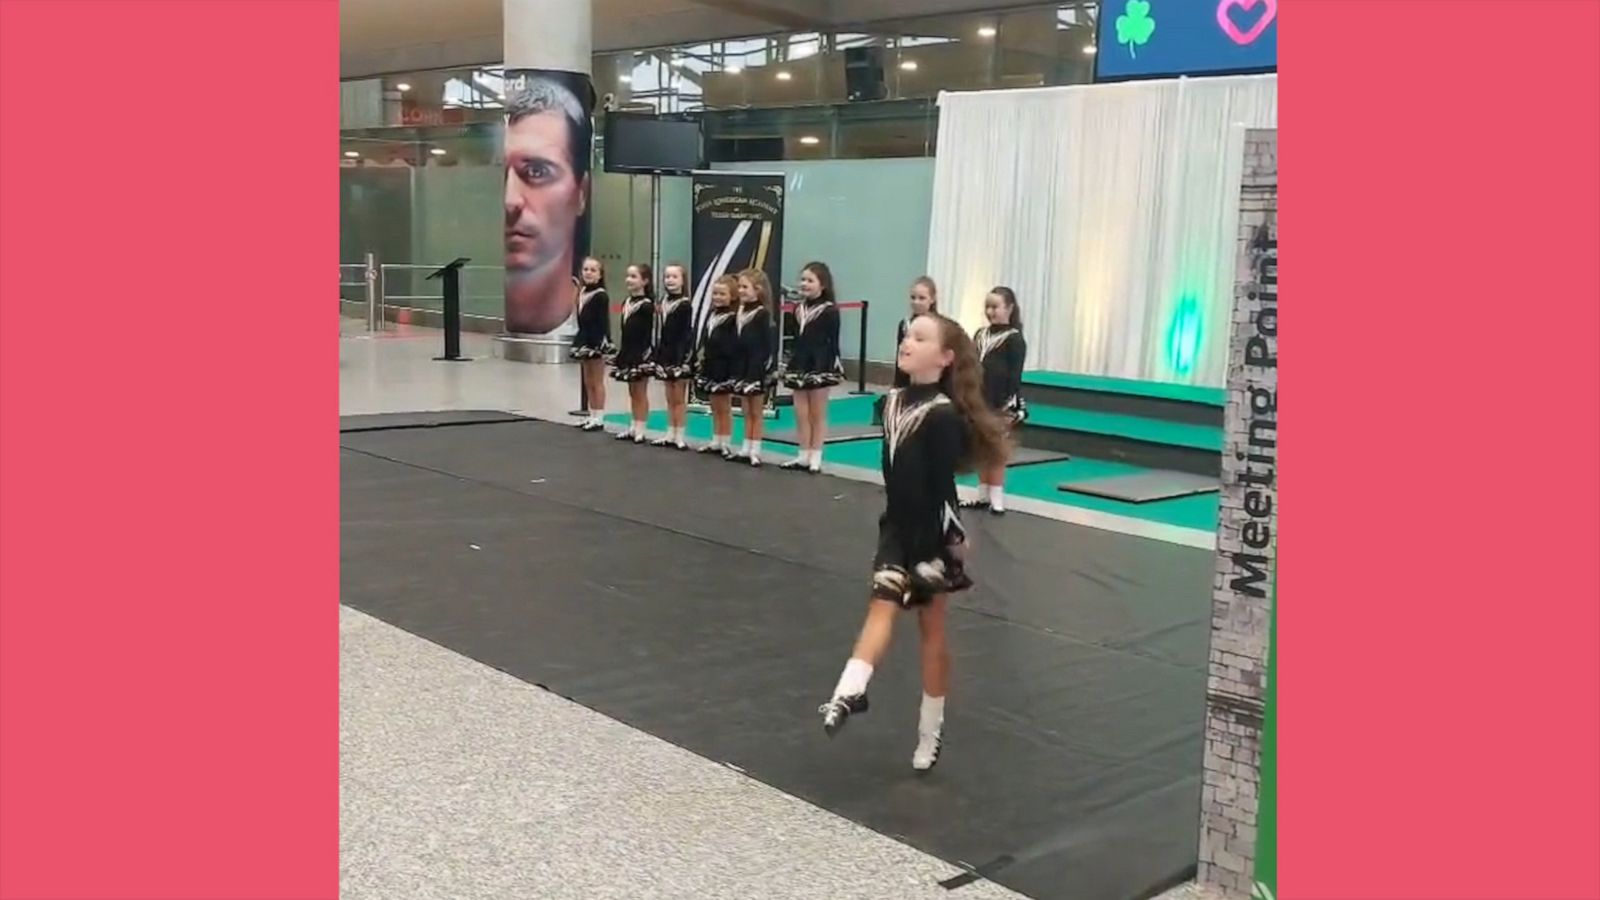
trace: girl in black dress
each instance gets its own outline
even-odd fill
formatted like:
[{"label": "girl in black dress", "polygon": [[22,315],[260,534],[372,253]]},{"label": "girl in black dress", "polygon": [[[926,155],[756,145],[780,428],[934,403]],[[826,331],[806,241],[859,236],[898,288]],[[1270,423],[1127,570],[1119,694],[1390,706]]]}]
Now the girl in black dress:
[{"label": "girl in black dress", "polygon": [[743,447],[738,453],[731,450],[723,455],[731,461],[746,462],[756,467],[761,467],[761,441],[764,428],[765,397],[770,387],[776,332],[773,325],[772,293],[769,279],[761,269],[748,269],[738,274],[738,292],[740,304],[737,316],[738,351],[735,368],[735,392],[741,396],[745,436]]},{"label": "girl in black dress", "polygon": [[610,339],[609,298],[606,290],[603,264],[597,258],[587,257],[582,264],[576,310],[577,333],[573,340],[570,356],[579,362],[589,416],[580,422],[578,427],[586,431],[601,431],[606,400],[604,360],[616,351]]},{"label": "girl in black dress", "polygon": [[622,307],[619,350],[613,359],[612,379],[628,384],[632,425],[617,435],[618,439],[643,443],[649,410],[648,379],[653,372],[652,363],[655,318],[651,269],[648,264],[638,263],[628,266],[625,281],[628,297]]},{"label": "girl in black dress", "polygon": [[[989,324],[979,329],[973,336],[983,370],[983,395],[987,404],[1006,424],[1012,433],[1027,416],[1026,405],[1021,396],[1021,381],[1026,355],[1026,343],[1022,333],[1020,312],[1014,292],[1009,287],[997,286],[989,293],[985,301],[985,314]],[[1005,467],[1001,465],[980,471],[978,497],[964,502],[966,508],[987,508],[995,515],[1003,515],[1005,511],[1004,499]]]},{"label": "girl in black dress", "polygon": [[989,409],[981,394],[981,372],[975,348],[956,322],[934,313],[916,317],[899,349],[897,365],[909,375],[910,385],[892,392],[885,409],[882,460],[886,507],[879,520],[879,535],[867,615],[850,658],[830,699],[819,708],[826,733],[833,736],[851,715],[868,711],[867,684],[890,642],[894,620],[901,609],[916,609],[919,614],[923,693],[913,768],[927,771],[938,761],[950,663],[944,628],[948,594],[971,586],[964,567],[966,540],[957,511],[955,477],[960,470],[1004,464],[1008,448],[1003,424]]},{"label": "girl in black dress", "polygon": [[693,305],[687,294],[687,269],[680,263],[671,263],[664,268],[663,285],[666,296],[658,306],[659,330],[656,342],[653,368],[655,377],[663,382],[668,415],[668,431],[665,437],[652,442],[656,446],[673,446],[680,450],[688,449],[685,436],[689,380],[691,376],[691,357],[693,349]]},{"label": "girl in black dress", "polygon": [[821,472],[822,450],[826,431],[829,389],[843,381],[843,372],[839,350],[840,322],[832,274],[827,265],[820,262],[810,262],[801,270],[799,289],[801,299],[794,309],[797,330],[792,342],[790,358],[783,374],[784,383],[793,391],[793,402],[800,444],[797,457],[781,466],[786,469],[807,469],[813,473]]},{"label": "girl in black dress", "polygon": [[737,277],[724,275],[712,285],[709,311],[695,361],[698,387],[709,396],[712,418],[712,441],[698,452],[731,455],[732,413],[732,398],[736,385],[736,366],[739,360],[738,312],[733,302],[739,290]]},{"label": "girl in black dress", "polygon": [[[911,286],[909,296],[909,315],[898,323],[896,337],[896,348],[904,341],[911,322],[918,316],[937,311],[937,285],[931,277],[925,275],[916,279]],[[910,383],[909,378],[897,365],[894,373],[893,386],[897,388],[907,387]]]}]

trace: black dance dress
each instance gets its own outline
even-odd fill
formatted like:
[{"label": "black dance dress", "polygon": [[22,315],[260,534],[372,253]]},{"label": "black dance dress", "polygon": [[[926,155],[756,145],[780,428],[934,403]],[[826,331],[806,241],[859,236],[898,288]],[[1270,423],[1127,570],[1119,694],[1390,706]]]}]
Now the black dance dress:
[{"label": "black dance dress", "polygon": [[654,372],[652,360],[654,329],[654,300],[645,296],[629,298],[624,304],[621,315],[620,346],[612,361],[611,377],[615,380],[628,383],[640,381],[649,378]]},{"label": "black dance dress", "polygon": [[737,318],[738,351],[736,356],[734,392],[746,396],[760,395],[768,391],[772,378],[773,347],[775,334],[771,316],[765,306],[758,303],[740,307]]},{"label": "black dance dress", "polygon": [[879,520],[879,536],[874,562],[872,597],[910,606],[926,603],[936,594],[964,590],[972,585],[962,564],[966,536],[959,517],[955,478],[966,440],[966,426],[954,403],[934,385],[912,385],[891,392],[885,405],[882,462],[886,507]]},{"label": "black dance dress", "polygon": [[792,390],[806,390],[835,386],[844,379],[839,349],[840,319],[836,303],[832,299],[820,299],[802,300],[794,308],[797,330],[791,346],[791,354],[783,375],[783,382]]},{"label": "black dance dress", "polygon": [[1021,382],[1026,354],[1026,342],[1020,330],[1010,325],[990,325],[979,329],[972,338],[977,348],[983,371],[982,393],[990,408],[1015,426],[1026,419],[1027,407],[1021,395]]},{"label": "black dance dress", "polygon": [[721,309],[712,309],[705,326],[705,330],[695,361],[696,383],[700,390],[710,394],[729,394],[735,392],[737,371],[740,354],[740,342],[737,322],[738,314],[734,306]]},{"label": "black dance dress", "polygon": [[693,316],[692,303],[687,296],[669,296],[659,303],[660,326],[655,345],[653,364],[655,377],[663,381],[676,381],[691,377],[691,360],[693,349]]},{"label": "black dance dress", "polygon": [[610,339],[609,312],[610,300],[604,287],[585,288],[578,296],[576,318],[577,330],[570,352],[572,358],[581,360],[608,357],[616,351]]}]

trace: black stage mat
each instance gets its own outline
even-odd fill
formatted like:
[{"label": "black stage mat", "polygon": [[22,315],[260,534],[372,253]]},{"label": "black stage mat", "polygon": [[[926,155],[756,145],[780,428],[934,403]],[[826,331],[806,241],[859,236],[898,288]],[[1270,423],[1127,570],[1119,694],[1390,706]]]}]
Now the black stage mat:
[{"label": "black stage mat", "polygon": [[553,424],[528,422],[463,428],[346,434],[342,440],[342,574],[344,603],[710,758],[736,765],[765,782],[949,861],[985,866],[990,879],[1036,897],[1117,900],[1144,895],[1184,876],[1196,856],[1204,676],[1209,615],[1210,553],[1025,516],[971,517],[979,588],[960,597],[950,619],[956,686],[947,715],[946,751],[933,774],[920,778],[909,769],[919,697],[914,626],[907,622],[873,686],[874,708],[832,742],[822,736],[815,710],[837,678],[863,611],[880,488],[830,477],[796,479],[700,457],[627,445]]},{"label": "black stage mat", "polygon": [[487,410],[457,410],[340,416],[340,433],[382,430],[409,429],[526,421],[525,417],[499,411]]}]

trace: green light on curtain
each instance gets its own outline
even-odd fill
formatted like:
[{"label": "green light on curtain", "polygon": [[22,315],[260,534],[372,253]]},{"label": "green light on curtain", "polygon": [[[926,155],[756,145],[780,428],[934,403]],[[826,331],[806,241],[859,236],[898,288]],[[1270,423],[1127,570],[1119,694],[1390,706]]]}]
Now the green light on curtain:
[{"label": "green light on curtain", "polygon": [[1165,345],[1165,357],[1169,368],[1175,375],[1186,376],[1192,372],[1196,364],[1202,336],[1202,318],[1198,299],[1192,296],[1185,296],[1178,301],[1168,326]]}]

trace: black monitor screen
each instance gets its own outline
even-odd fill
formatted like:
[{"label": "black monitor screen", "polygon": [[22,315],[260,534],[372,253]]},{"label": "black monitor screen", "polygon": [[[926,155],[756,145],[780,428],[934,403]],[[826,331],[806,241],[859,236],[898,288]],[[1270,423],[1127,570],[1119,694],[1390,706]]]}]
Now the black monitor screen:
[{"label": "black monitor screen", "polygon": [[699,121],[672,120],[648,116],[611,113],[606,117],[604,139],[604,169],[609,172],[630,173],[685,173],[706,167]]}]

